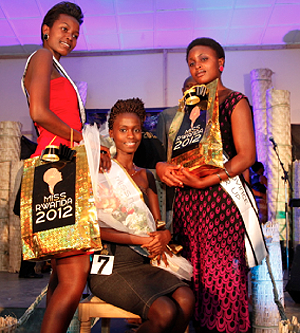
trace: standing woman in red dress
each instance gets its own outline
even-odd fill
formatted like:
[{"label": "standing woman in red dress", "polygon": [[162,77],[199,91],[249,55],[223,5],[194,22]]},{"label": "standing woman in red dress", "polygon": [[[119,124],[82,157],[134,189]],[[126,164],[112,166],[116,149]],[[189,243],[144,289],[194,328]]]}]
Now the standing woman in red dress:
[{"label": "standing woman in red dress", "polygon": [[[30,115],[39,133],[38,146],[32,157],[40,155],[43,149],[51,142],[58,147],[60,143],[71,146],[71,133],[73,130],[73,140],[76,144],[82,140],[81,128],[85,120],[84,110],[79,114],[79,98],[70,80],[66,78],[64,70],[58,70],[61,56],[66,56],[75,48],[79,35],[80,25],[83,21],[83,15],[79,6],[70,2],[60,2],[48,11],[44,18],[41,29],[43,47],[30,56],[27,62],[22,81],[23,87],[26,94],[29,106]],[[41,328],[41,333],[61,333],[66,332],[78,305],[85,286],[90,268],[89,255],[81,251],[71,251],[55,257],[51,260],[52,270],[47,295],[47,305]]]}]

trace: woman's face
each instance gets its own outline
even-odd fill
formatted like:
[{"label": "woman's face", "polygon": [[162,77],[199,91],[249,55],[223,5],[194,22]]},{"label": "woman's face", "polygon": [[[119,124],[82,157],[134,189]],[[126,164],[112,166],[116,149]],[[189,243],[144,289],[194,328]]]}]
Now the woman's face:
[{"label": "woman's face", "polygon": [[141,141],[142,137],[142,127],[140,118],[134,113],[122,113],[117,115],[113,125],[113,129],[109,131],[110,137],[113,138],[117,149],[117,153],[121,152],[126,153],[131,153],[129,154],[135,153]]},{"label": "woman's face", "polygon": [[188,55],[188,64],[191,75],[198,84],[206,84],[212,81],[217,78],[220,78],[221,73],[220,72],[219,67],[224,64],[224,58],[218,58],[215,51],[211,48],[207,46],[202,46],[198,45],[198,46],[193,47],[190,51]]},{"label": "woman's face", "polygon": [[54,22],[51,28],[45,25],[43,27],[43,34],[49,34],[49,39],[44,41],[44,46],[52,52],[58,60],[61,55],[65,56],[69,54],[75,47],[77,43],[77,40],[79,36],[79,24],[77,20],[73,17],[65,14],[60,14],[59,18]]}]

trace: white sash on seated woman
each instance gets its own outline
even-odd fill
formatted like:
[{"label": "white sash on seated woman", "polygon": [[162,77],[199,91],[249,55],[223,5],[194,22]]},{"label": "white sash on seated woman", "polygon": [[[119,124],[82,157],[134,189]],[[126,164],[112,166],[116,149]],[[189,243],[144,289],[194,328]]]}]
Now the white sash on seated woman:
[{"label": "white sash on seated woman", "polygon": [[[109,172],[99,173],[100,147],[99,131],[96,126],[86,126],[83,131],[83,136],[89,163],[99,224],[103,228],[112,228],[119,231],[131,234],[145,237],[149,237],[148,233],[156,230],[156,225],[152,214],[143,199],[143,194],[127,172],[116,160],[112,160],[111,168]],[[161,260],[159,265],[157,261],[152,261],[152,265],[166,270],[174,274],[181,279],[190,280],[192,276],[193,269],[191,264],[185,258],[175,255],[171,256],[165,252],[168,262],[168,267]],[[148,256],[148,252],[143,248],[139,246],[131,246],[131,248],[143,255]]]}]

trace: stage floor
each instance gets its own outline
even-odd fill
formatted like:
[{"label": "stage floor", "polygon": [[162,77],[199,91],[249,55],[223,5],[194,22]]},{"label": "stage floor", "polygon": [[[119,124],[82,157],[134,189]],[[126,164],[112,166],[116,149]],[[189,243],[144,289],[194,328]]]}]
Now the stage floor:
[{"label": "stage floor", "polygon": [[[49,277],[49,273],[44,274],[44,277],[40,279],[22,279],[18,278],[18,274],[4,272],[0,272],[0,317],[9,314],[14,314],[19,318],[34,301],[48,283]],[[17,332],[28,333],[38,333],[45,307],[45,297],[44,297],[25,325],[19,328]],[[300,304],[295,303],[287,292],[284,292],[285,306],[285,313],[290,320],[294,316],[296,316],[300,322]],[[113,319],[111,322],[111,333],[118,333],[124,332],[129,329],[129,328],[123,319]],[[92,333],[100,332],[100,322],[92,328]],[[190,332],[192,333],[194,329],[190,329]],[[285,279],[284,284],[287,282]]]}]

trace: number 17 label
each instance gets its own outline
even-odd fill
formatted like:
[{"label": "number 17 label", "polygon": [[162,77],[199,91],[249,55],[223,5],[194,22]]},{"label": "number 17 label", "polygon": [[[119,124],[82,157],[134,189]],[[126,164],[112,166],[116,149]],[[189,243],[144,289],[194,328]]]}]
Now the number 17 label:
[{"label": "number 17 label", "polygon": [[93,254],[95,255],[94,256],[91,271],[90,273],[92,274],[103,275],[111,275],[112,273],[114,260],[114,256]]}]

